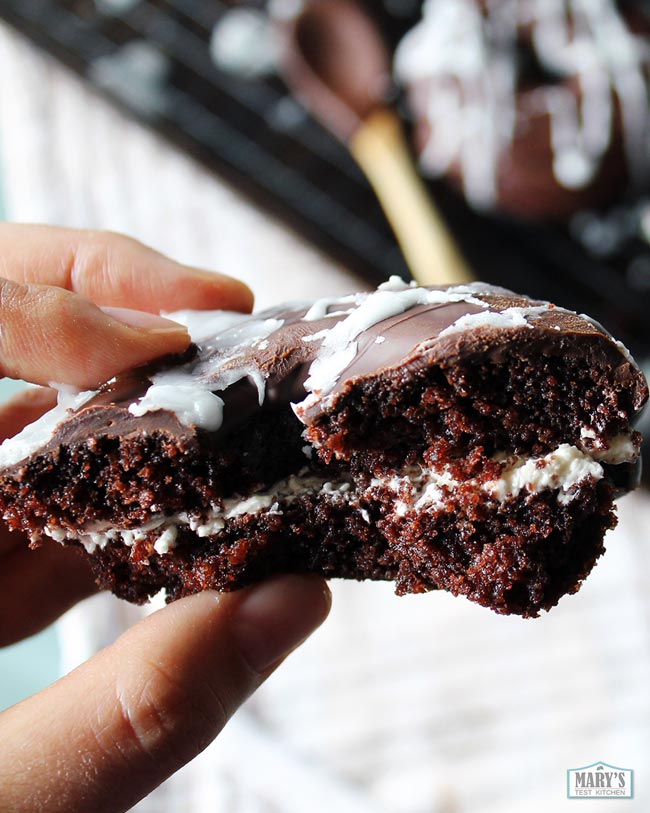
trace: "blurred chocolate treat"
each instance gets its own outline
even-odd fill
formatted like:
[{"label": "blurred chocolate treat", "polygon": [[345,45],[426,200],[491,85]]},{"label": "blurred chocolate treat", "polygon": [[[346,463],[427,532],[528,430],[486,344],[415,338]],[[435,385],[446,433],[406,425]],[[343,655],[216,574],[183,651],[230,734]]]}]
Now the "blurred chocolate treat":
[{"label": "blurred chocolate treat", "polygon": [[435,176],[446,176],[478,210],[494,209],[535,219],[563,220],[576,211],[607,204],[647,189],[650,181],[650,20],[641,5],[605,0],[589,3],[567,0],[551,3],[540,0],[429,0],[424,4],[421,21],[404,37],[396,52],[396,76],[407,88],[415,122],[415,137],[423,171]]}]

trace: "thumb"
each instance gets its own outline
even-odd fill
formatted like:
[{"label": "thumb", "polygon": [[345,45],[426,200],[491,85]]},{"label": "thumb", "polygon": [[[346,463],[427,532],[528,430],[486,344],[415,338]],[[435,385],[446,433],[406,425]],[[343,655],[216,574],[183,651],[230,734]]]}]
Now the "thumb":
[{"label": "thumb", "polygon": [[313,577],[283,576],[247,590],[222,595],[207,592],[179,600],[136,625],[113,644],[51,687],[0,715],[0,740],[3,744],[3,758],[0,764],[0,809],[20,813],[43,810],[53,813],[120,811],[128,809],[207,746],[246,697],[272,672],[276,665],[324,619],[329,609],[329,592],[324,582]]},{"label": "thumb", "polygon": [[74,385],[83,389],[94,387],[117,373],[167,353],[179,353],[186,349],[190,341],[185,327],[152,314],[124,309],[102,309],[76,294],[54,286],[28,284],[24,285],[0,278],[0,375],[23,379],[39,384],[58,382]]}]

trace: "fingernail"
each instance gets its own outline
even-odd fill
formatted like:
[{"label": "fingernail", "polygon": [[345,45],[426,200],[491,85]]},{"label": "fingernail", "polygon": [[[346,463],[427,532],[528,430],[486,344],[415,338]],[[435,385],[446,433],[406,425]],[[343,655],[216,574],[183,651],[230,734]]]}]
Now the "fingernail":
[{"label": "fingernail", "polygon": [[315,577],[303,576],[283,576],[261,584],[249,590],[243,599],[234,608],[231,618],[232,629],[235,641],[248,664],[254,671],[261,673],[287,655],[302,642],[323,622],[329,611],[331,600],[331,594],[325,582]]},{"label": "fingernail", "polygon": [[254,296],[248,285],[242,281],[230,276],[215,272],[194,267],[188,269],[194,277],[197,283],[203,282],[218,290],[220,295],[226,297],[226,303],[227,309],[234,310],[239,310],[246,312],[251,310],[254,302]]},{"label": "fingernail", "polygon": [[169,319],[150,313],[132,309],[112,307],[102,307],[101,310],[110,317],[132,328],[157,331],[170,331],[187,332],[186,328],[182,325]]}]

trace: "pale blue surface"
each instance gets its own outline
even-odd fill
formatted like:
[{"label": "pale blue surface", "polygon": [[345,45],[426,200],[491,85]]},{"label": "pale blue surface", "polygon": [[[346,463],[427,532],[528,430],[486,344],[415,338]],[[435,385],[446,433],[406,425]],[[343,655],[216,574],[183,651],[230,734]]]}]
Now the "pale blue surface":
[{"label": "pale blue surface", "polygon": [[55,628],[51,627],[26,640],[0,651],[0,709],[3,709],[33,694],[56,680],[59,675],[59,649]]}]

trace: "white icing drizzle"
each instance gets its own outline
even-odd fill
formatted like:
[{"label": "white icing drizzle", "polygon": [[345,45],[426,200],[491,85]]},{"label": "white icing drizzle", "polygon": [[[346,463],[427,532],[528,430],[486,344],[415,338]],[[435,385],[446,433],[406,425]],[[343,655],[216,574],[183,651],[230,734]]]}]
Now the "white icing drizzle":
[{"label": "white icing drizzle", "polygon": [[513,307],[500,311],[488,311],[472,314],[467,314],[461,317],[439,334],[438,338],[442,338],[448,335],[482,327],[491,327],[502,329],[525,327],[531,328],[534,326],[528,321],[544,313],[562,311],[562,309],[545,305],[540,306],[522,307]]},{"label": "white icing drizzle", "polygon": [[128,407],[129,413],[139,418],[150,411],[169,410],[175,414],[180,423],[189,426],[193,425],[202,427],[209,431],[215,431],[222,425],[224,400],[208,389],[198,389],[191,375],[164,373],[154,377],[152,384],[142,398]]},{"label": "white icing drizzle", "polygon": [[[650,75],[645,67],[650,61],[650,42],[630,31],[615,0],[515,0],[488,3],[484,12],[474,0],[426,0],[421,22],[404,37],[396,53],[395,70],[399,81],[409,84],[431,81],[427,99],[427,115],[432,127],[421,157],[423,167],[435,175],[447,173],[455,163],[461,167],[466,196],[478,207],[492,206],[496,201],[500,158],[512,143],[518,118],[549,114],[553,169],[557,183],[569,189],[581,189],[593,182],[611,145],[614,122],[614,99],[620,105],[625,153],[632,181],[641,187],[650,174]],[[516,98],[517,71],[516,48],[519,26],[532,28],[531,48],[542,67],[562,80],[574,79],[580,91],[580,99],[562,83],[540,86]]]},{"label": "white icing drizzle", "polygon": [[336,306],[348,304],[357,305],[363,298],[364,294],[354,294],[349,296],[337,298],[323,298],[316,300],[301,320],[304,321],[316,321],[331,316],[338,315],[343,312],[348,312],[350,311],[336,311],[332,313],[328,313],[328,309],[332,306]]},{"label": "white icing drizzle", "polygon": [[[222,391],[243,378],[250,378],[257,388],[259,403],[263,403],[265,392],[265,380],[259,368],[250,365],[234,366],[219,371],[213,359],[188,364],[182,369],[172,369],[155,375],[149,388],[143,397],[129,406],[129,412],[135,416],[141,416],[149,412],[160,410],[171,410],[182,424],[197,426],[215,432],[222,425],[224,401],[215,393]],[[185,310],[166,314],[170,318],[183,324],[188,328],[191,337],[203,353],[217,354],[221,366],[229,365],[251,347],[258,346],[264,342],[268,336],[283,325],[283,319],[254,319],[247,315],[221,311],[199,311]]]},{"label": "white icing drizzle", "polygon": [[389,279],[379,285],[377,290],[384,291],[400,291],[405,290],[410,287],[417,287],[417,283],[415,281],[407,282],[401,277],[397,275],[391,275]]},{"label": "white icing drizzle", "polygon": [[[480,285],[455,286],[447,289],[433,290],[408,285],[398,278],[392,278],[387,286],[382,286],[376,291],[365,296],[350,314],[331,328],[303,338],[306,342],[322,340],[319,354],[310,367],[305,389],[317,398],[328,393],[335,385],[342,371],[353,361],[358,349],[356,340],[359,335],[376,324],[406,311],[418,305],[445,304],[465,301],[485,309],[489,307],[487,303],[475,296],[485,289]],[[305,405],[314,401],[311,396],[301,403]]]},{"label": "white icing drizzle", "polygon": [[45,445],[52,437],[57,427],[71,412],[80,407],[95,395],[95,391],[76,392],[69,388],[63,388],[63,385],[58,385],[59,392],[56,406],[38,419],[25,427],[21,432],[11,438],[6,439],[0,446],[0,466],[10,466],[29,456]]}]

